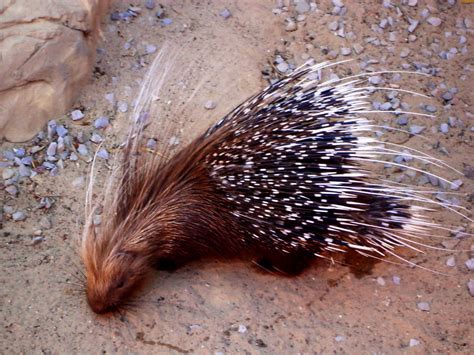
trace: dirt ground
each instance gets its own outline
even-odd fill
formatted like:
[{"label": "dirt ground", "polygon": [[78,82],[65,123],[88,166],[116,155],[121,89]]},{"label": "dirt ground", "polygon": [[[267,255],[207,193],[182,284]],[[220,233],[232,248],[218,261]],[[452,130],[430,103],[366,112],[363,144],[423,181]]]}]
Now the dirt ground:
[{"label": "dirt ground", "polygon": [[[88,307],[78,278],[83,267],[75,250],[84,220],[84,180],[91,166],[83,158],[75,162],[67,160],[57,176],[45,173],[18,182],[19,195],[13,196],[2,189],[3,222],[0,237],[0,352],[32,354],[100,353],[141,354],[172,353],[232,354],[237,353],[288,354],[299,353],[363,353],[379,354],[402,353],[472,353],[474,346],[474,302],[467,285],[474,276],[464,263],[472,256],[473,239],[461,232],[473,232],[469,221],[447,210],[434,212],[433,217],[443,225],[458,228],[456,233],[439,233],[444,239],[433,238],[429,243],[442,250],[426,250],[426,254],[401,253],[418,265],[444,274],[388,263],[343,259],[350,267],[320,260],[300,277],[288,278],[262,272],[246,262],[196,262],[172,273],[156,272],[139,296],[139,306],[123,315],[99,318]],[[261,72],[275,76],[278,54],[288,65],[299,65],[312,57],[316,62],[353,58],[352,68],[368,67],[390,70],[429,68],[433,77],[419,79],[406,74],[398,84],[435,97],[421,102],[436,106],[436,118],[410,118],[409,125],[402,127],[394,123],[394,117],[380,119],[385,123],[405,130],[416,124],[427,128],[422,133],[428,140],[413,138],[403,140],[407,146],[416,147],[448,162],[467,176],[444,171],[446,178],[463,180],[459,198],[471,217],[474,186],[473,153],[474,54],[473,49],[474,5],[449,5],[447,1],[418,1],[416,7],[393,0],[394,7],[384,7],[380,1],[344,1],[343,15],[334,14],[331,0],[317,1],[317,9],[300,14],[295,32],[285,19],[298,16],[293,5],[286,11],[271,1],[218,1],[160,1],[166,11],[161,20],[139,0],[132,3],[141,8],[141,13],[130,21],[105,19],[93,79],[84,89],[75,107],[85,114],[84,119],[73,122],[68,115],[59,119],[75,138],[81,131],[92,133],[94,120],[100,116],[109,116],[111,125],[99,133],[106,138],[104,146],[112,152],[128,127],[127,118],[149,64],[156,54],[151,46],[162,48],[166,43],[176,58],[157,105],[163,105],[161,118],[173,131],[150,131],[150,137],[172,137],[180,148],[240,102],[268,84]],[[13,144],[3,142],[0,151],[21,147],[29,149],[35,143]],[[130,1],[117,1],[110,12],[125,12]],[[420,23],[409,38],[409,19],[417,19]],[[14,222],[13,211],[25,211],[26,219]],[[441,95],[454,86],[454,98],[445,101]],[[97,185],[109,171],[102,161]],[[438,128],[453,116],[446,134]],[[349,55],[335,54],[342,48],[353,48]],[[438,25],[428,23],[431,16],[442,20]],[[210,111],[204,107],[209,100],[217,106]],[[335,34],[342,24],[345,30],[344,37]],[[49,209],[44,206],[44,196],[53,204]],[[384,137],[399,139],[386,129]],[[106,98],[108,93],[114,93],[116,103]],[[225,18],[223,9],[228,9],[232,16]],[[452,48],[452,57],[442,58]],[[378,26],[385,18],[389,24]]]}]

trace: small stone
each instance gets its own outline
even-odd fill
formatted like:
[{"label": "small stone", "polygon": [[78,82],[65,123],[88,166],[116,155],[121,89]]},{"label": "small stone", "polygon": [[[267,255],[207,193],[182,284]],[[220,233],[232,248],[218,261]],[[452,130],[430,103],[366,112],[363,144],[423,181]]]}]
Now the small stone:
[{"label": "small stone", "polygon": [[158,5],[158,8],[155,14],[157,16],[155,17],[162,18],[164,16],[165,12],[164,7],[162,5]]},{"label": "small stone", "polygon": [[435,106],[431,105],[425,105],[424,107],[425,111],[427,111],[429,113],[433,113],[437,112],[437,108]]},{"label": "small stone", "polygon": [[20,176],[25,177],[30,177],[31,175],[31,169],[28,167],[22,164],[20,164],[19,168],[19,172]]},{"label": "small stone", "polygon": [[407,125],[408,123],[408,116],[406,115],[402,115],[398,117],[397,122],[400,125]]},{"label": "small stone", "polygon": [[205,103],[204,108],[208,110],[212,110],[216,107],[216,103],[214,101],[210,100],[209,100]]},{"label": "small stone", "polygon": [[241,333],[246,333],[247,331],[247,327],[244,325],[240,324],[238,328],[238,332]]},{"label": "small stone", "polygon": [[413,7],[416,6],[418,1],[416,0],[408,0],[408,5]]},{"label": "small stone", "polygon": [[334,21],[330,22],[328,27],[330,31],[337,31],[339,27],[339,22],[337,21]]},{"label": "small stone", "polygon": [[342,47],[340,51],[341,55],[346,56],[350,55],[352,52],[351,48],[347,47]]},{"label": "small stone", "polygon": [[467,282],[468,289],[470,293],[471,296],[474,296],[474,279],[470,279],[468,283]]},{"label": "small stone", "polygon": [[68,131],[63,125],[58,125],[56,128],[56,133],[57,133],[59,137],[63,137],[67,135]]},{"label": "small stone", "polygon": [[377,85],[381,83],[382,82],[382,78],[379,76],[371,76],[368,80],[370,84],[375,85]]},{"label": "small stone", "polygon": [[76,154],[73,152],[72,151],[69,157],[69,160],[72,161],[77,161],[79,159],[77,155],[78,154]]},{"label": "small stone", "polygon": [[412,347],[416,346],[420,344],[420,341],[416,339],[412,338],[411,340],[410,338],[409,345],[411,347]]},{"label": "small stone", "polygon": [[85,116],[82,112],[81,110],[75,110],[71,112],[71,117],[73,121],[76,121],[81,119],[85,117]]},{"label": "small stone", "polygon": [[83,156],[87,156],[89,154],[87,146],[83,144],[79,144],[78,148],[77,149],[78,153]]},{"label": "small stone", "polygon": [[26,219],[26,214],[22,211],[17,211],[12,214],[12,217],[13,221],[22,221]]},{"label": "small stone", "polygon": [[15,170],[13,169],[5,169],[2,173],[2,178],[5,180],[11,179],[15,174]]},{"label": "small stone", "polygon": [[219,14],[220,16],[226,20],[227,19],[232,16],[231,12],[226,8],[222,10]]},{"label": "small stone", "polygon": [[14,185],[10,185],[5,188],[5,190],[6,192],[13,196],[16,196],[18,193],[18,188]]},{"label": "small stone", "polygon": [[57,143],[55,142],[51,142],[47,149],[46,154],[49,156],[55,156],[57,152]]},{"label": "small stone", "polygon": [[471,271],[474,271],[474,258],[472,258],[468,259],[465,263],[466,267]]},{"label": "small stone", "polygon": [[88,135],[83,131],[79,131],[77,135],[77,137],[76,137],[78,142],[83,144],[87,142],[88,139]]},{"label": "small stone", "polygon": [[179,145],[180,141],[179,137],[173,136],[169,139],[169,143],[171,146],[175,145]]},{"label": "small stone", "polygon": [[429,17],[427,20],[427,22],[431,25],[436,27],[440,25],[442,22],[442,20],[440,18],[436,17]]},{"label": "small stone", "polygon": [[429,312],[430,310],[430,304],[427,302],[418,302],[417,305],[418,309],[422,310],[423,311]]},{"label": "small stone", "polygon": [[416,29],[419,24],[419,21],[409,18],[410,25],[409,25],[408,29],[407,29],[409,33],[413,33]]},{"label": "small stone", "polygon": [[276,67],[278,71],[280,71],[282,73],[286,73],[288,71],[289,67],[288,63],[284,61],[280,63],[276,65]]},{"label": "small stone", "polygon": [[403,58],[409,57],[407,56],[410,54],[410,50],[407,48],[403,48],[400,53],[400,57]]},{"label": "small stone", "polygon": [[14,207],[13,206],[5,205],[3,207],[3,212],[6,214],[10,214],[10,215],[14,213],[15,211]]},{"label": "small stone", "polygon": [[90,139],[90,141],[96,144],[98,144],[102,142],[103,140],[102,136],[97,133],[93,133]]},{"label": "small stone", "polygon": [[38,229],[34,231],[33,234],[33,235],[37,236],[41,236],[43,232],[42,231],[41,229]]},{"label": "small stone", "polygon": [[424,131],[426,127],[418,125],[411,125],[409,131],[410,129],[410,133],[414,135],[419,134]]},{"label": "small stone", "polygon": [[155,139],[151,138],[147,140],[146,147],[152,150],[155,150],[157,146],[157,141]]},{"label": "small stone", "polygon": [[448,240],[442,241],[441,244],[443,247],[449,250],[454,250],[454,249],[459,243],[459,239],[450,239]]},{"label": "small stone", "polygon": [[301,0],[297,0],[296,3],[295,9],[298,14],[303,14],[309,12],[311,8],[308,2],[309,1]]},{"label": "small stone", "polygon": [[462,186],[464,182],[460,179],[455,179],[457,180],[452,181],[450,187],[453,190],[457,190]]},{"label": "small stone", "polygon": [[447,123],[442,123],[440,126],[440,131],[445,134],[447,134],[449,131],[449,127]]},{"label": "small stone", "polygon": [[109,155],[108,151],[104,148],[101,148],[97,153],[97,157],[101,158],[102,159],[107,160],[109,159]]},{"label": "small stone", "polygon": [[173,22],[173,20],[169,18],[165,18],[161,20],[160,21],[161,26],[163,26],[163,27],[171,25]]},{"label": "small stone", "polygon": [[97,129],[101,129],[105,128],[109,125],[109,121],[107,117],[102,116],[102,117],[97,118],[94,122],[94,127]]},{"label": "small stone", "polygon": [[115,94],[113,93],[108,93],[105,95],[105,99],[112,105],[115,105]]},{"label": "small stone", "polygon": [[[119,101],[117,107],[120,112],[124,113],[128,111],[128,105],[127,103],[123,101]],[[98,128],[97,126],[96,128]]]},{"label": "small stone", "polygon": [[336,342],[341,342],[345,340],[345,337],[341,335],[336,336],[334,339]]},{"label": "small stone", "polygon": [[395,275],[393,276],[392,277],[392,282],[397,285],[400,285],[401,279],[399,276]]},{"label": "small stone", "polygon": [[447,101],[451,101],[454,97],[453,93],[452,93],[448,91],[449,92],[445,92],[442,96],[443,100]]},{"label": "small stone", "polygon": [[26,153],[24,148],[13,148],[13,151],[16,157],[24,157],[25,153]]},{"label": "small stone", "polygon": [[145,8],[150,9],[148,10],[152,10],[154,9],[156,5],[155,0],[146,0],[145,4]]},{"label": "small stone", "polygon": [[146,44],[145,50],[146,54],[151,54],[156,52],[157,48],[156,46],[149,44],[147,46]]},{"label": "small stone", "polygon": [[387,285],[386,284],[386,283],[383,277],[377,277],[377,281],[376,279],[378,285],[383,286]]},{"label": "small stone", "polygon": [[450,256],[446,261],[446,265],[449,267],[454,267],[456,265],[456,261],[454,256]]},{"label": "small stone", "polygon": [[290,32],[296,31],[297,29],[297,23],[291,19],[287,19],[286,21],[287,23],[285,27],[285,31]]},{"label": "small stone", "polygon": [[360,54],[366,49],[363,46],[357,43],[353,45],[353,48],[356,54]]},{"label": "small stone", "polygon": [[12,152],[8,150],[4,150],[6,151],[3,151],[3,155],[6,159],[11,161],[15,159],[15,154]]},{"label": "small stone", "polygon": [[96,225],[96,226],[101,224],[101,215],[96,214],[96,215],[93,216],[93,224]]},{"label": "small stone", "polygon": [[336,7],[340,7],[340,8],[344,7],[344,5],[342,1],[343,0],[332,0],[333,5]]}]

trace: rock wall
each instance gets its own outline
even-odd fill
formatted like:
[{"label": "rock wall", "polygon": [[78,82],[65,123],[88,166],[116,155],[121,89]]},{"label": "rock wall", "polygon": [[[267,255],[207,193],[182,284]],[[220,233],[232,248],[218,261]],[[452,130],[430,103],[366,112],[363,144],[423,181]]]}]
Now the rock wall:
[{"label": "rock wall", "polygon": [[0,139],[5,138],[10,141],[16,142],[28,140],[44,125],[47,120],[63,114],[69,109],[80,89],[90,76],[91,69],[95,56],[95,46],[100,30],[100,21],[112,0],[2,0],[0,4]]}]

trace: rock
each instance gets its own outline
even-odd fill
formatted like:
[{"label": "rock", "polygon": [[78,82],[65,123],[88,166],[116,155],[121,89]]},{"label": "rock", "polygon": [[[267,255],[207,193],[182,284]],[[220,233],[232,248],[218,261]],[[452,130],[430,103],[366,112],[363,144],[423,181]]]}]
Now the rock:
[{"label": "rock", "polygon": [[225,19],[227,19],[232,16],[231,12],[226,8],[220,12],[219,15]]},{"label": "rock", "polygon": [[120,112],[124,113],[128,111],[128,106],[127,102],[121,101],[120,100],[117,106],[117,107],[119,111]]},{"label": "rock", "polygon": [[286,20],[287,23],[285,27],[285,31],[290,32],[296,31],[297,29],[297,23],[290,18]]},{"label": "rock", "polygon": [[22,221],[26,219],[26,214],[22,211],[17,211],[12,214],[12,217],[13,221]]},{"label": "rock", "polygon": [[13,196],[16,196],[18,193],[18,188],[14,185],[10,185],[5,188],[5,190],[6,192]]},{"label": "rock", "polygon": [[204,108],[208,110],[212,110],[216,107],[216,103],[214,101],[210,100],[209,100],[205,103]]},{"label": "rock", "polygon": [[241,333],[246,333],[247,331],[247,327],[244,325],[240,324],[238,328],[238,332]]},{"label": "rock", "polygon": [[108,151],[104,148],[101,148],[97,153],[97,157],[101,158],[102,159],[107,160],[109,159],[109,155]]},{"label": "rock", "polygon": [[156,4],[155,5],[155,0],[146,0],[145,4],[145,8],[150,9],[148,10],[153,10],[155,8]]},{"label": "rock", "polygon": [[31,0],[27,1],[4,1],[0,7],[0,52],[2,56],[0,68],[0,121],[0,139],[5,138],[10,141],[18,142],[30,139],[39,131],[49,118],[64,114],[70,107],[83,84],[89,79],[92,66],[95,62],[95,46],[99,33],[101,20],[109,5],[110,0],[85,0],[81,1],[71,0],[58,1],[54,0]]},{"label": "rock", "polygon": [[411,340],[410,338],[409,345],[411,347],[412,347],[416,346],[420,344],[420,341],[416,339],[412,338]]},{"label": "rock", "polygon": [[456,261],[454,256],[450,256],[446,261],[446,265],[449,267],[454,267],[456,265]]},{"label": "rock", "polygon": [[71,112],[71,119],[74,121],[80,120],[81,119],[85,117],[85,116],[81,110],[75,110]]},{"label": "rock", "polygon": [[430,311],[430,304],[427,302],[418,302],[417,306],[418,308],[419,309],[423,311],[427,311],[426,312]]},{"label": "rock", "polygon": [[467,282],[467,286],[471,296],[474,296],[474,279],[470,279],[468,283]]},{"label": "rock", "polygon": [[341,55],[346,56],[350,55],[352,52],[351,48],[347,47],[344,47],[340,49],[340,51]]},{"label": "rock", "polygon": [[466,267],[471,271],[474,271],[474,258],[470,258],[472,259],[468,259],[465,263]]},{"label": "rock", "polygon": [[429,17],[427,20],[427,22],[431,25],[436,27],[440,25],[442,22],[442,20],[440,18],[436,17]]},{"label": "rock", "polygon": [[13,169],[5,169],[2,173],[2,178],[5,180],[11,179],[15,174],[15,170]]},{"label": "rock", "polygon": [[289,67],[288,63],[284,61],[280,63],[276,65],[276,67],[278,71],[280,71],[282,73],[286,73],[288,71]]},{"label": "rock", "polygon": [[[94,122],[94,127],[97,129],[102,129],[106,128],[109,124],[109,121],[107,117],[102,116],[102,117],[97,118]],[[127,108],[128,110],[128,106],[127,104]],[[124,112],[126,112],[125,110]],[[126,103],[125,104],[126,106]]]},{"label": "rock", "polygon": [[297,0],[296,3],[295,9],[298,14],[303,14],[309,12],[311,8],[309,3],[305,0]]}]

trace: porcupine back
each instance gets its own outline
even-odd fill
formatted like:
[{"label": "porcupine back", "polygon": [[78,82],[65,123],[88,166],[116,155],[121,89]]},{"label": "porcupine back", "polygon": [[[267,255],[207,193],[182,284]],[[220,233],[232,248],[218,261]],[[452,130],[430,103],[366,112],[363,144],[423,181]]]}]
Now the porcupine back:
[{"label": "porcupine back", "polygon": [[[363,87],[363,74],[319,83],[313,76],[329,64],[322,64],[300,69],[247,100],[169,160],[141,152],[143,125],[139,120],[126,142],[116,190],[99,234],[88,238],[87,225],[82,251],[87,271],[88,302],[98,314],[117,307],[133,291],[151,264],[163,261],[178,265],[201,256],[248,257],[263,266],[291,274],[302,272],[310,259],[328,252],[342,252],[349,249],[378,258],[387,254],[396,255],[393,248],[400,246],[416,249],[416,238],[427,234],[427,228],[450,229],[435,225],[421,215],[425,208],[418,203],[440,205],[453,210],[448,204],[435,201],[428,195],[412,190],[403,185],[383,181],[371,171],[371,163],[398,166],[402,164],[381,160],[380,156],[400,154],[397,145],[382,144],[372,137],[375,124],[363,116],[373,113],[367,99],[374,87]],[[444,163],[421,152],[405,147],[423,163],[446,167]]]}]

